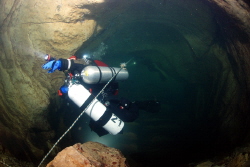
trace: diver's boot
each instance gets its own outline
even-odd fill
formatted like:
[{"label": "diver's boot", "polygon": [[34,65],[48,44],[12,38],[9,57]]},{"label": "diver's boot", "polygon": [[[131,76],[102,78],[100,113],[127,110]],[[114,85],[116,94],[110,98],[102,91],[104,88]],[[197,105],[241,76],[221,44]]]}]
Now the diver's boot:
[{"label": "diver's boot", "polygon": [[139,109],[143,110],[147,112],[155,113],[160,111],[161,105],[162,104],[158,101],[154,100],[148,100],[146,101],[135,101],[135,103],[139,108]]}]

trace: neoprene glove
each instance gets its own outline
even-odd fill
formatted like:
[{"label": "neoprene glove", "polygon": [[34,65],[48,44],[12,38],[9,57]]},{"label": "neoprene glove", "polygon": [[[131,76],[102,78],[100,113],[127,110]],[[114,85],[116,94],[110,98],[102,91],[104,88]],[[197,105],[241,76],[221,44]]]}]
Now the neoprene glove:
[{"label": "neoprene glove", "polygon": [[47,71],[49,72],[47,73],[53,73],[56,69],[59,70],[60,70],[61,66],[61,64],[62,64],[60,60],[54,61],[56,60],[51,60],[53,61],[50,61],[43,65],[42,68],[48,70],[46,69],[51,69]]},{"label": "neoprene glove", "polygon": [[42,65],[42,68],[46,70],[47,69],[48,69],[52,68],[54,63],[55,63],[55,60],[51,60],[53,61],[50,61]]}]

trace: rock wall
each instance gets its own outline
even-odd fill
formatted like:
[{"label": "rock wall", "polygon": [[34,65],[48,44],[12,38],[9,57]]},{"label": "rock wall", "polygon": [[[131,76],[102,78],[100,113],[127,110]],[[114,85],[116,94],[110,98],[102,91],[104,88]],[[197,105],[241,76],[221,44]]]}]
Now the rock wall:
[{"label": "rock wall", "polygon": [[42,150],[47,147],[45,141],[49,141],[55,135],[48,122],[48,106],[53,103],[49,99],[55,99],[55,93],[60,85],[63,84],[63,74],[57,74],[49,75],[40,68],[43,63],[43,55],[48,53],[56,57],[62,57],[66,58],[72,55],[94,32],[96,28],[96,21],[89,19],[85,19],[84,15],[90,11],[81,7],[82,5],[94,3],[98,3],[100,1],[89,1],[81,0],[65,1],[13,0],[2,0],[0,3],[0,29],[1,33],[0,38],[0,79],[0,120],[1,118],[0,139],[1,143],[9,149],[11,153],[20,158],[27,159],[33,159],[40,158],[44,153]]},{"label": "rock wall", "polygon": [[218,115],[221,123],[220,127],[221,137],[221,141],[228,141],[227,146],[224,142],[225,148],[238,143],[249,141],[249,134],[248,130],[250,125],[248,123],[250,119],[248,112],[250,108],[249,102],[250,86],[249,88],[250,82],[250,63],[249,59],[250,51],[250,37],[249,26],[250,17],[249,13],[250,9],[247,1],[239,0],[240,1],[228,0],[224,1],[214,0],[209,0],[211,8],[215,11],[215,18],[220,28],[220,33],[224,38],[228,56],[233,72],[233,76],[229,77],[226,83],[223,87],[224,91],[220,107],[220,111]]}]

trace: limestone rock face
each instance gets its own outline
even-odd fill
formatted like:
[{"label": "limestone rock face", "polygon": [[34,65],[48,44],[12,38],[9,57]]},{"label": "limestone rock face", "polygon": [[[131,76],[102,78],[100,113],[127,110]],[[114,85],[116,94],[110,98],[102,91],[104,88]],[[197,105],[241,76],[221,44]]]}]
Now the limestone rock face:
[{"label": "limestone rock face", "polygon": [[247,4],[247,0],[246,1],[242,0],[234,1],[236,0],[228,0],[224,1],[216,0],[207,0],[209,1],[213,3],[214,3],[226,13],[229,15],[237,22],[237,26],[239,27],[245,32],[249,35],[250,33],[250,24],[249,26],[250,19],[249,10],[250,12],[249,1]]},{"label": "limestone rock face", "polygon": [[[220,128],[222,133],[221,134],[222,138],[230,140],[230,144],[242,141],[242,136],[248,136],[249,141],[249,134],[248,130],[250,126],[248,122],[250,120],[248,112],[250,107],[249,104],[250,82],[250,62],[249,58],[250,52],[250,25],[249,23],[250,19],[249,10],[250,12],[249,2],[242,0],[237,1],[233,0],[220,1],[218,0],[208,0],[211,2],[211,6],[215,11],[215,16],[218,23],[220,27],[220,32],[225,38],[225,44],[233,73],[233,74],[227,82],[226,90],[223,99],[225,103],[225,108],[220,111],[219,117],[221,117],[222,123]],[[230,84],[232,80],[235,80],[234,84]]]},{"label": "limestone rock face", "polygon": [[[55,74],[49,75],[39,67],[44,63],[43,58],[44,54],[49,53],[53,56],[57,57],[67,58],[73,54],[95,31],[96,21],[83,17],[90,11],[81,6],[87,4],[98,3],[98,0],[94,1],[77,0],[65,1],[14,0],[12,1],[6,0],[0,1],[0,40],[0,98],[0,118],[1,116],[0,137],[1,143],[6,146],[14,155],[28,160],[31,155],[40,159],[44,152],[38,148],[45,148],[45,146],[40,147],[38,143],[42,141],[47,141],[53,137],[55,133],[51,129],[47,117],[48,105],[54,102],[50,103],[49,99],[54,97],[55,93],[59,86],[63,84],[63,74]],[[10,141],[17,144],[11,146]]]},{"label": "limestone rock face", "polygon": [[89,142],[82,144],[78,143],[72,146],[66,148],[59,153],[58,154],[48,165],[47,163],[47,167],[77,167],[81,166],[88,167],[97,167],[101,166],[114,167],[127,167],[126,162],[125,164],[126,159],[119,150],[115,149],[116,148],[111,148],[99,143],[93,142]]}]

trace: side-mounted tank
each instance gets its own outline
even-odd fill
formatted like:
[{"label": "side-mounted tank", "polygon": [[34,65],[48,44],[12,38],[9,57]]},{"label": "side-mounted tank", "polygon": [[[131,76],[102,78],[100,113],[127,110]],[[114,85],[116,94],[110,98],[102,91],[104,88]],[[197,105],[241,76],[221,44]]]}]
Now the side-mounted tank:
[{"label": "side-mounted tank", "polygon": [[120,68],[112,67],[92,66],[87,66],[82,70],[81,75],[82,79],[85,83],[90,84],[106,83],[115,75],[117,76],[113,79],[116,81],[121,81],[126,80],[129,76],[128,72],[126,69],[122,69],[119,73],[117,72],[121,69]]}]

